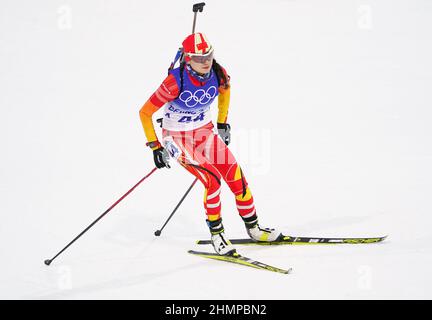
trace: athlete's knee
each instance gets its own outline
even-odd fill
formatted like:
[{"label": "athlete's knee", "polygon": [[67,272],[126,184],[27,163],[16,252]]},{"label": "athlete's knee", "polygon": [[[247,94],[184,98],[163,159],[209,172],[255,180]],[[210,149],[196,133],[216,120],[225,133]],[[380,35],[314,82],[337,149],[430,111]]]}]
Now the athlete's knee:
[{"label": "athlete's knee", "polygon": [[246,197],[247,195],[248,184],[246,180],[240,167],[237,164],[235,170],[232,170],[233,173],[227,175],[226,180],[227,183],[232,192],[237,196],[241,196]]}]

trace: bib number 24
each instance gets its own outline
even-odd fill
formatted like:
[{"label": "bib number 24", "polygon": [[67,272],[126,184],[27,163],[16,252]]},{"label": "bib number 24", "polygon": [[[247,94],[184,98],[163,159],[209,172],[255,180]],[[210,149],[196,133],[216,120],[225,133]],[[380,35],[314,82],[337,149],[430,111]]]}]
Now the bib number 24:
[{"label": "bib number 24", "polygon": [[182,116],[178,121],[178,122],[183,123],[195,122],[199,121],[203,121],[204,119],[204,113],[200,113],[199,115],[195,117],[191,116]]}]

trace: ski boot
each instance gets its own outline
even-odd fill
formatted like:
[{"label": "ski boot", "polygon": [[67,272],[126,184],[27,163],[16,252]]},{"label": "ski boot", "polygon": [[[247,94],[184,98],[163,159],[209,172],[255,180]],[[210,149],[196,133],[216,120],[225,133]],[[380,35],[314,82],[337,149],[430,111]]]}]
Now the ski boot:
[{"label": "ski boot", "polygon": [[236,255],[236,250],[230,241],[225,235],[224,230],[221,219],[219,219],[215,221],[207,221],[210,229],[211,235],[211,242],[216,253],[220,255]]},{"label": "ski boot", "polygon": [[237,252],[235,248],[232,244],[229,239],[227,239],[224,233],[225,232],[222,232],[218,234],[212,234],[211,239],[213,247],[216,253],[220,255],[233,255]]},{"label": "ski boot", "polygon": [[247,231],[248,234],[250,238],[256,241],[260,241],[271,242],[280,240],[283,236],[281,232],[277,230],[273,229],[260,227],[257,223],[254,227],[250,228],[246,227]]},{"label": "ski boot", "polygon": [[282,239],[283,237],[282,233],[279,231],[274,229],[261,227],[258,223],[258,219],[255,214],[255,216],[248,219],[244,219],[246,229],[248,234],[250,238],[256,241],[267,242],[272,242],[277,241]]}]

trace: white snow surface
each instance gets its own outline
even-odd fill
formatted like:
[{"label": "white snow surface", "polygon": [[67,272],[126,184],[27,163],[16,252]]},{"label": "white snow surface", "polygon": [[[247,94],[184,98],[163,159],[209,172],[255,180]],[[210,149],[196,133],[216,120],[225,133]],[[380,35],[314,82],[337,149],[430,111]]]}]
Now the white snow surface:
[{"label": "white snow surface", "polygon": [[[293,267],[293,274],[284,275],[188,255],[187,249],[212,251],[210,246],[199,247],[194,240],[210,238],[202,205],[203,187],[197,184],[159,237],[153,234],[164,222],[195,178],[175,163],[170,170],[158,170],[48,267],[42,262],[53,256],[154,167],[152,154],[148,147],[137,112],[166,76],[166,71],[183,39],[192,31],[192,1],[93,0],[53,1],[0,1],[0,129],[1,145],[0,190],[0,299],[251,299],[431,299],[432,145],[432,2],[427,0],[340,0],[206,1],[204,12],[198,15],[196,31],[205,32],[215,48],[216,57],[233,78],[229,121],[233,130],[231,148],[247,177],[262,225],[280,228],[285,234],[307,236],[390,236],[384,243],[374,245],[238,247],[241,254],[281,268]],[[233,239],[247,236],[229,188],[222,186],[223,215],[226,232]],[[214,104],[213,117],[218,113]]]}]

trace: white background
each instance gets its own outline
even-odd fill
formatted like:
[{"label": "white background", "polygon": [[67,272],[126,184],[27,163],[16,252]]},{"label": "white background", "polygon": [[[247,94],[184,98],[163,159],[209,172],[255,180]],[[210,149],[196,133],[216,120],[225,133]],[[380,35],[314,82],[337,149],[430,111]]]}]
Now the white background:
[{"label": "white background", "polygon": [[[374,0],[208,1],[203,13],[198,15],[197,30],[205,32],[215,48],[218,61],[226,67],[233,81],[229,121],[233,129],[232,148],[249,182],[262,225],[280,228],[285,234],[308,236],[390,236],[385,243],[373,245],[254,247],[237,247],[243,255],[283,268],[293,267],[293,275],[283,275],[191,256],[186,250],[197,248],[193,241],[209,237],[202,205],[203,187],[197,184],[158,239],[152,233],[162,225],[193,180],[193,176],[177,165],[155,173],[48,267],[43,264],[153,168],[152,152],[148,149],[137,111],[161,83],[178,47],[192,29],[192,1],[83,1],[26,1],[2,0],[0,4],[0,162],[0,299],[334,299],[431,299],[431,214],[432,172],[431,167],[432,1],[422,0]],[[234,200],[225,184],[222,196],[226,234],[235,238],[247,236],[235,208]],[[211,252],[211,246],[200,248]]]}]

